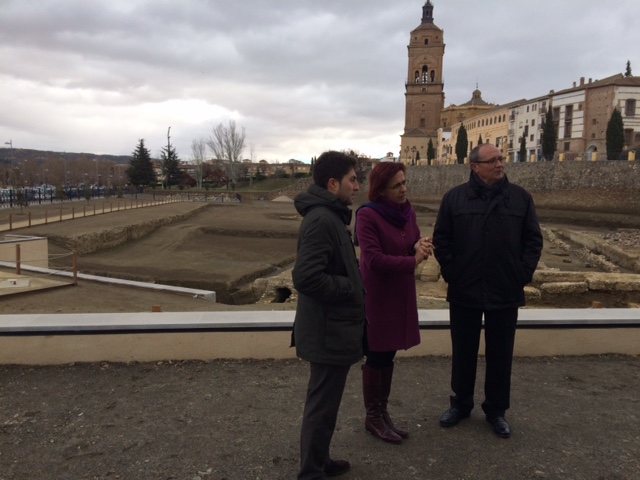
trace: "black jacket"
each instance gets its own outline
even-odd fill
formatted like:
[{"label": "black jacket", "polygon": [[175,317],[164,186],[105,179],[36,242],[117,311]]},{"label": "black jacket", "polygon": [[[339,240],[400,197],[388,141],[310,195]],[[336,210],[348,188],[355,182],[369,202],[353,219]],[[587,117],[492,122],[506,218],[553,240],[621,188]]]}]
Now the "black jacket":
[{"label": "black jacket", "polygon": [[293,339],[297,354],[301,358],[311,362],[340,365],[350,365],[362,359],[365,317],[364,306],[364,289],[350,233],[347,228],[351,221],[352,211],[325,189],[312,185],[307,191],[295,197],[295,208],[304,217],[299,231],[297,257],[292,274],[294,286],[299,294],[294,325]]},{"label": "black jacket", "polygon": [[447,301],[461,306],[490,310],[518,307],[525,305],[524,286],[531,281],[542,251],[543,241],[533,201],[529,193],[521,187],[510,183],[506,177],[496,185],[487,186],[472,171],[468,183],[457,186],[445,194],[441,203],[433,233],[434,253],[441,267],[442,276],[448,284]]}]

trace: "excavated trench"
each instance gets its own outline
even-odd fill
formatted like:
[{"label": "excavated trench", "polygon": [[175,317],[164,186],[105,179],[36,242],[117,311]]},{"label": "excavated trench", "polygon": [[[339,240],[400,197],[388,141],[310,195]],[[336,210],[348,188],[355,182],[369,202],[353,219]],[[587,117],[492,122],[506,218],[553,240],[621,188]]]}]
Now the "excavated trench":
[{"label": "excavated trench", "polygon": [[[291,282],[290,270],[295,259],[295,243],[298,229],[264,228],[259,224],[236,226],[216,225],[198,225],[188,234],[205,236],[208,242],[189,247],[198,252],[219,248],[228,249],[228,255],[238,255],[236,248],[246,244],[260,256],[260,249],[268,249],[273,243],[262,245],[254,242],[290,242],[286,248],[289,253],[268,259],[243,272],[232,272],[233,268],[225,275],[205,274],[197,259],[178,268],[168,269],[160,257],[156,265],[134,268],[123,262],[109,262],[109,258],[136,241],[148,237],[166,225],[180,225],[187,217],[191,223],[196,216],[177,216],[168,218],[90,232],[50,237],[51,243],[61,249],[75,248],[81,251],[80,269],[83,273],[216,291],[218,302],[227,304],[278,303],[295,301],[295,291]],[[539,211],[545,237],[545,253],[538,269],[573,272],[607,272],[613,274],[640,274],[640,219],[634,216],[562,211]],[[422,224],[432,226],[435,219],[435,210],[431,206],[415,205]],[[627,291],[616,292],[615,286],[605,295],[612,296],[618,295],[626,302],[636,300],[636,295]],[[265,217],[276,215],[273,220],[283,218],[282,214],[264,214]],[[289,219],[297,222],[300,218],[291,214]],[[437,281],[437,273],[430,281]],[[59,266],[69,261],[62,259]],[[185,233],[185,246],[188,239]]]}]

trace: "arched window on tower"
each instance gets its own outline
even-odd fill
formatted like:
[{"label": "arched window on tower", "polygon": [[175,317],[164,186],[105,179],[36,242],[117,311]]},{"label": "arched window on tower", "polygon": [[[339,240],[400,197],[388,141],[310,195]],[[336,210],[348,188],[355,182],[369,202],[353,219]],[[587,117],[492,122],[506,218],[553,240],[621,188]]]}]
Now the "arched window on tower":
[{"label": "arched window on tower", "polygon": [[426,65],[422,67],[422,83],[428,83],[428,71],[429,73],[428,66],[427,66]]},{"label": "arched window on tower", "polygon": [[429,39],[425,39],[424,42],[425,45],[428,45],[429,41]]},{"label": "arched window on tower", "polygon": [[434,83],[435,81],[435,70],[431,70],[430,77],[431,75],[431,83]]},{"label": "arched window on tower", "polygon": [[415,83],[420,83],[420,75],[419,71],[415,71]]}]

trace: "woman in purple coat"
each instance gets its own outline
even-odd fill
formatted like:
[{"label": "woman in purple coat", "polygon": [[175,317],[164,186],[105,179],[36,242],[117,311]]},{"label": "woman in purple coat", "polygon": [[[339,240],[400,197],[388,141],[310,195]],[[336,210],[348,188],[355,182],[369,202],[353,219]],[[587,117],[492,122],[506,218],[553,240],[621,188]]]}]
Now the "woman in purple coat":
[{"label": "woman in purple coat", "polygon": [[394,424],[386,410],[391,387],[394,365],[393,360],[398,350],[410,348],[420,343],[415,280],[415,268],[430,256],[433,247],[429,238],[421,238],[414,210],[408,200],[404,164],[384,162],[375,166],[370,175],[368,197],[370,201],[359,208],[356,214],[356,236],[360,251],[360,267],[366,291],[367,335],[366,363],[363,367],[363,393],[366,412],[365,429],[386,442],[397,443],[408,436],[408,432]]}]

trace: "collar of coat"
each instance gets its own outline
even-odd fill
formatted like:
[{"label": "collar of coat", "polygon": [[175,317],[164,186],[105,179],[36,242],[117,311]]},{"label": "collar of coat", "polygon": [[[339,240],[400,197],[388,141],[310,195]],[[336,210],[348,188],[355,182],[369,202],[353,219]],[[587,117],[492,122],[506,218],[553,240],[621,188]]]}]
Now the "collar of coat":
[{"label": "collar of coat", "polygon": [[504,192],[508,186],[509,182],[506,173],[502,180],[495,184],[489,185],[483,182],[476,173],[472,171],[468,182],[469,188],[468,194],[470,199],[477,198],[488,198],[490,199]]},{"label": "collar of coat", "polygon": [[352,211],[348,206],[343,203],[334,195],[327,190],[314,184],[312,184],[307,191],[296,196],[294,203],[299,213],[304,216],[311,210],[318,207],[324,207],[329,209],[335,213],[345,225],[350,225],[352,217]]}]

